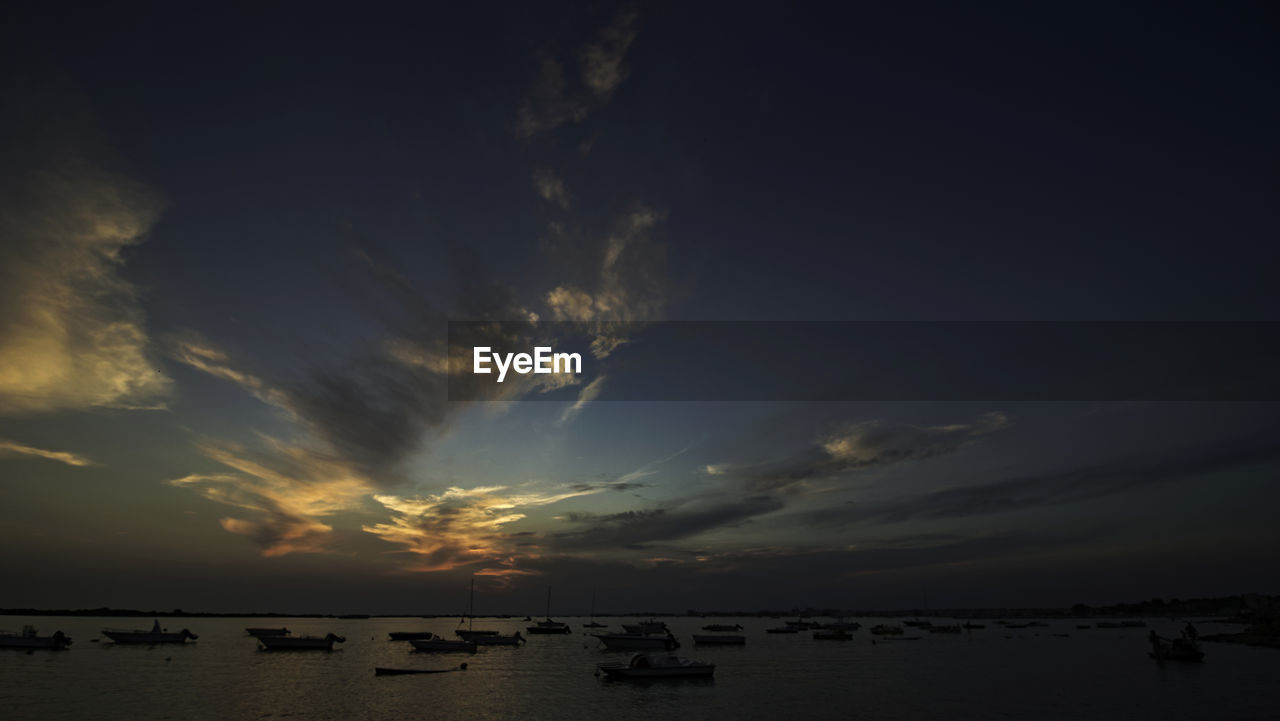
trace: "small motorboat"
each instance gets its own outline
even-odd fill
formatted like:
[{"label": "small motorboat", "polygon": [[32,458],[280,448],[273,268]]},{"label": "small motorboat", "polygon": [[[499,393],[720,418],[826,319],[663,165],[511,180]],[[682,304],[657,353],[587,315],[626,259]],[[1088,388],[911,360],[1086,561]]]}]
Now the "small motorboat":
[{"label": "small motorboat", "polygon": [[380,667],[375,667],[375,676],[385,676],[408,675],[447,673],[457,671],[463,671],[467,669],[467,663],[462,663],[458,667],[449,669],[411,669]]},{"label": "small motorboat", "polygon": [[429,631],[401,631],[397,632],[390,632],[388,635],[390,641],[404,641],[434,638],[435,634]]},{"label": "small motorboat", "polygon": [[487,636],[494,636],[499,635],[499,631],[493,630],[481,630],[459,629],[454,632],[457,636],[465,640],[472,640],[478,637]]},{"label": "small motorboat", "polygon": [[115,643],[127,645],[184,644],[187,639],[196,640],[198,636],[185,628],[178,632],[170,632],[161,628],[157,619],[150,630],[103,629],[102,633]]},{"label": "small motorboat", "polygon": [[1200,649],[1196,635],[1184,633],[1181,638],[1169,639],[1159,637],[1153,629],[1148,636],[1152,649],[1148,655],[1159,662],[1169,661],[1195,663],[1203,661],[1205,653]]},{"label": "small motorboat", "polygon": [[608,650],[673,650],[679,646],[677,639],[668,632],[666,635],[633,633],[593,634]]},{"label": "small motorboat", "polygon": [[460,652],[475,653],[477,648],[476,640],[452,640],[433,635],[432,637],[424,639],[413,639],[409,642],[415,652],[432,652],[441,653]]},{"label": "small motorboat", "polygon": [[248,635],[253,637],[272,636],[287,636],[291,634],[290,630],[284,627],[274,628],[255,627],[245,628]]},{"label": "small motorboat", "polygon": [[694,634],[692,637],[694,641],[695,645],[737,645],[741,646],[746,644],[746,636],[742,635],[726,634]]},{"label": "small motorboat", "polygon": [[597,673],[602,674],[609,678],[620,679],[684,678],[709,678],[714,674],[715,664],[668,654],[636,654],[626,663],[603,663],[597,665]]},{"label": "small motorboat", "polygon": [[65,649],[72,643],[72,639],[59,630],[50,636],[39,636],[32,625],[24,625],[20,633],[0,632],[0,648],[31,649],[41,649],[60,650]]},{"label": "small motorboat", "polygon": [[313,636],[261,636],[257,638],[263,649],[271,651],[308,650],[323,650],[332,651],[334,643],[344,643],[346,638],[330,633],[323,637]]},{"label": "small motorboat", "polygon": [[625,633],[632,634],[641,634],[645,635],[654,634],[666,634],[670,631],[664,622],[652,619],[634,624],[621,624]]},{"label": "small motorboat", "polygon": [[477,646],[516,646],[527,641],[519,632],[517,632],[509,635],[497,634],[498,633],[472,636],[469,640]]},{"label": "small motorboat", "polygon": [[702,630],[714,632],[730,632],[743,630],[742,625],[711,624],[702,626]]}]

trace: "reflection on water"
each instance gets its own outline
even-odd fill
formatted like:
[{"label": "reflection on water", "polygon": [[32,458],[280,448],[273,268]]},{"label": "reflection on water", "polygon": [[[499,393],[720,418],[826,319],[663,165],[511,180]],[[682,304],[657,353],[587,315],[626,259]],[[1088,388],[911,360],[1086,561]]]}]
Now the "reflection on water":
[{"label": "reflection on water", "polygon": [[[532,636],[524,647],[484,647],[475,654],[410,654],[407,643],[386,641],[391,630],[431,630],[452,637],[453,619],[287,619],[294,635],[340,634],[348,640],[332,652],[262,652],[243,628],[263,624],[252,619],[165,619],[162,625],[191,627],[200,640],[183,646],[118,647],[99,636],[103,627],[122,625],[121,619],[7,617],[0,622],[5,627],[37,626],[44,634],[60,628],[75,640],[70,651],[0,652],[0,693],[9,719],[126,719],[219,718],[390,719],[429,717],[459,719],[647,719],[680,716],[740,719],[986,719],[991,718],[1280,719],[1280,651],[1207,643],[1205,664],[1157,664],[1146,657],[1148,628],[1077,630],[1075,621],[1053,621],[1046,627],[1012,630],[993,626],[959,635],[929,634],[916,643],[872,643],[868,622],[847,641],[813,641],[809,633],[768,635],[763,630],[778,623],[767,619],[716,619],[745,626],[746,646],[693,646],[691,639],[705,619],[666,619],[684,645],[677,653],[717,663],[714,681],[607,681],[594,676],[595,663],[626,659],[627,653],[603,652],[575,618],[571,635]],[[457,673],[374,677],[375,666],[451,669],[464,661],[470,668]],[[483,621],[504,634],[522,630],[523,621]],[[1151,624],[1164,635],[1177,635],[1180,623]]]}]

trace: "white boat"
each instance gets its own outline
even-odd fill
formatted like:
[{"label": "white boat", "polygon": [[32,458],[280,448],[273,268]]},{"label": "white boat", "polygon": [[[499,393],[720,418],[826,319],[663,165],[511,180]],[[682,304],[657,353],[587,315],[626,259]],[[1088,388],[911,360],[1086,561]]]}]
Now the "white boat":
[{"label": "white boat", "polygon": [[592,634],[610,650],[673,650],[679,646],[678,641],[669,633],[665,635],[629,633],[618,634]]},{"label": "white boat", "polygon": [[668,654],[636,654],[626,663],[603,663],[597,665],[598,672],[610,678],[632,679],[645,678],[707,678],[712,676],[715,668],[713,664]]},{"label": "white boat", "polygon": [[195,634],[185,628],[178,632],[170,632],[161,628],[157,619],[150,630],[103,629],[101,633],[117,644],[151,645],[158,644],[182,644],[188,639],[194,640],[198,638]]},{"label": "white boat", "polygon": [[723,634],[693,634],[692,638],[696,645],[745,645],[746,639],[745,635]]},{"label": "white boat", "polygon": [[346,638],[330,633],[323,637],[311,636],[261,636],[257,637],[264,650],[278,651],[289,650],[332,650],[334,643],[344,643]]},{"label": "white boat", "polygon": [[413,639],[409,641],[414,651],[423,652],[461,652],[476,653],[477,645],[474,639],[470,640],[452,640],[433,635],[430,639]]},{"label": "white boat", "polygon": [[0,632],[0,648],[35,649],[49,649],[56,650],[65,649],[72,643],[72,639],[59,630],[50,636],[39,636],[33,626],[27,625],[22,628],[21,633]]}]

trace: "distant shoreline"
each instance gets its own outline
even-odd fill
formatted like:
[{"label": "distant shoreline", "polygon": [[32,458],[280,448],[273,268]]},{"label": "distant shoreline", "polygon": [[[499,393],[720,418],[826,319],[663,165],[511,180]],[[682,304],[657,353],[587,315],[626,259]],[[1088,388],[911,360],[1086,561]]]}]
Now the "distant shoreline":
[{"label": "distant shoreline", "polygon": [[[1162,599],[1094,607],[1079,603],[1069,607],[1009,608],[952,608],[860,609],[804,608],[756,610],[712,610],[690,609],[680,613],[639,610],[616,613],[594,613],[599,618],[670,617],[804,618],[809,617],[909,618],[914,617],[936,617],[965,619],[1040,618],[1214,618],[1226,623],[1249,623],[1256,610],[1280,606],[1280,597],[1260,594],[1243,594],[1234,596],[1166,601]],[[98,607],[90,609],[56,609],[10,608],[0,609],[0,616],[132,617],[243,618],[324,618],[329,619],[408,618],[456,618],[465,616],[465,611],[455,610],[444,613],[407,612],[374,614],[358,613],[318,613],[186,611],[182,609],[163,611]],[[542,613],[486,614],[476,618],[522,620],[526,614],[534,618]],[[564,613],[563,617],[588,617],[589,613]]]}]

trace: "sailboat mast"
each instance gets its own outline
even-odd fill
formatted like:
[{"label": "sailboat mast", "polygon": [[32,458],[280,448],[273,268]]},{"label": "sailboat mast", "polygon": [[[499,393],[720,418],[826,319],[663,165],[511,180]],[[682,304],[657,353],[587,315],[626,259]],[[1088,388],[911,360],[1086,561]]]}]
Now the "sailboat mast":
[{"label": "sailboat mast", "polygon": [[468,629],[470,632],[473,628],[474,614],[474,575],[471,580],[469,601],[468,620]]}]

